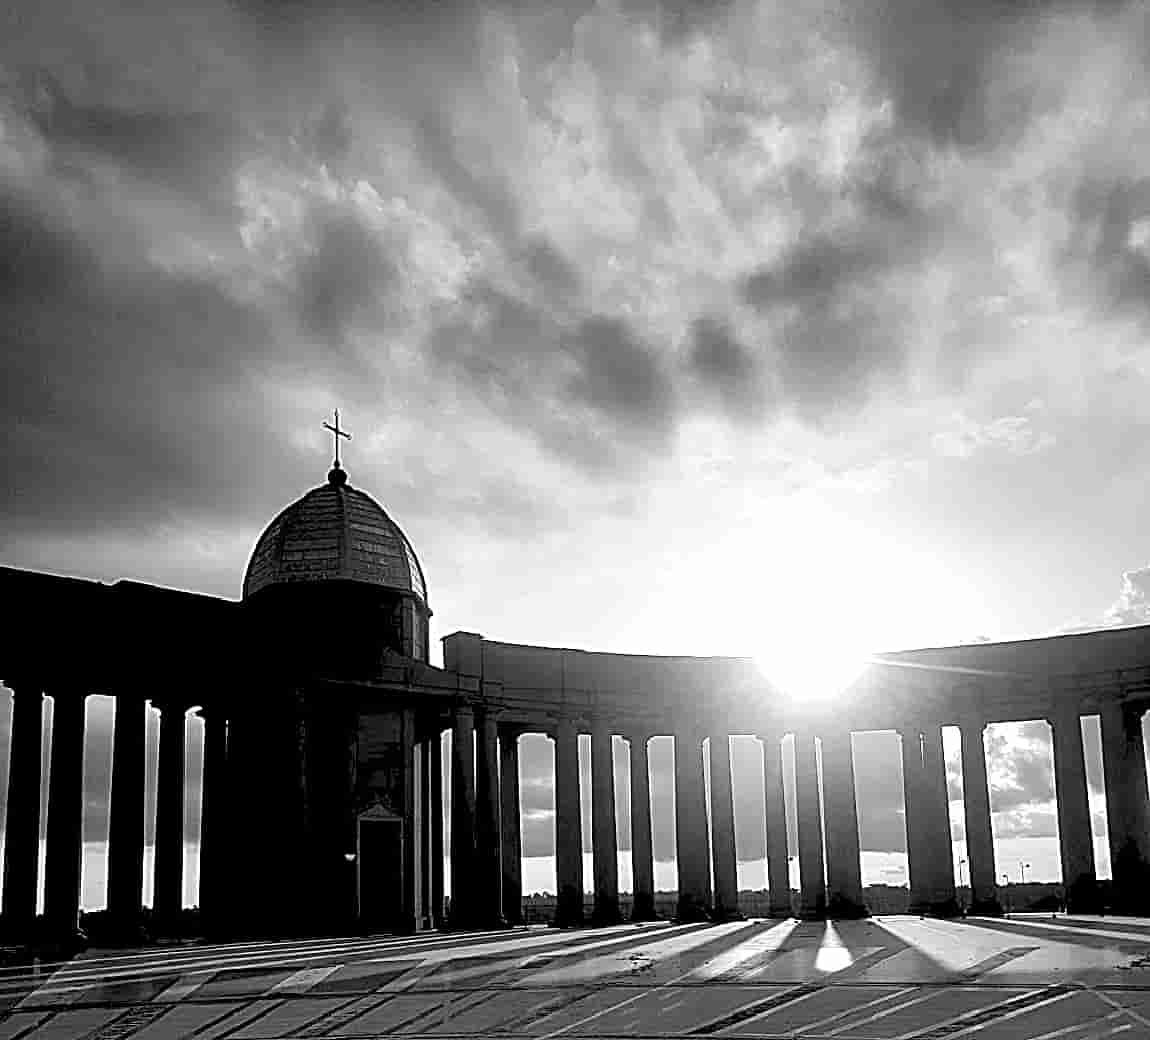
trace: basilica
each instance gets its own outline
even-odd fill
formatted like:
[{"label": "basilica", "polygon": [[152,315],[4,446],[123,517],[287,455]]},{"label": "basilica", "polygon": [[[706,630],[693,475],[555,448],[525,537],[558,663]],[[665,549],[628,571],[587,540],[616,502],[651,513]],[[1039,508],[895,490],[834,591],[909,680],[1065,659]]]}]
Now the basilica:
[{"label": "basilica", "polygon": [[[749,658],[627,655],[496,642],[462,630],[443,639],[443,668],[429,664],[430,594],[413,544],[374,497],[352,484],[338,459],[325,480],[279,513],[254,543],[239,602],[123,580],[108,584],[0,567],[0,593],[10,606],[0,676],[14,694],[3,869],[3,935],[19,942],[39,928],[64,938],[77,933],[80,905],[85,698],[92,693],[115,697],[108,864],[108,914],[129,937],[140,929],[144,867],[145,713],[149,704],[160,712],[153,914],[178,917],[183,896],[186,716],[198,711],[205,729],[199,892],[203,921],[217,935],[253,936],[500,927],[522,920],[518,737],[529,732],[554,740],[557,924],[583,923],[585,887],[593,892],[592,923],[620,920],[612,740],[625,737],[630,769],[634,920],[655,912],[647,746],[653,735],[674,736],[678,916],[686,921],[739,914],[729,737],[750,734],[760,740],[771,913],[812,917],[865,915],[851,735],[869,729],[900,733],[912,910],[942,915],[958,912],[941,727],[960,727],[966,840],[973,911],[999,913],[983,733],[989,723],[1044,718],[1052,728],[1062,875],[1070,909],[1099,909],[1080,719],[1100,715],[1115,912],[1147,912],[1150,894],[1150,810],[1141,718],[1150,700],[1150,626],[876,655],[835,710],[784,700]],[[584,878],[578,740],[590,734],[593,877]],[[780,741],[794,739],[798,848],[788,848]],[[43,919],[37,924],[42,789],[47,781]],[[44,777],[40,751],[46,698],[52,701],[50,763]],[[787,878],[789,858],[797,857],[801,884],[794,906]]]}]

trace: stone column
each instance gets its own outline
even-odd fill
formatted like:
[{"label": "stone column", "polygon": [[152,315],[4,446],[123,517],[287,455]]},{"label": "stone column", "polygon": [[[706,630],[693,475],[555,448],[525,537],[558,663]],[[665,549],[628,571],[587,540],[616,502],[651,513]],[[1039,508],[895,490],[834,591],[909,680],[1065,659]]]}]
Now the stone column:
[{"label": "stone column", "polygon": [[431,752],[433,740],[423,728],[423,738],[420,743],[419,774],[419,790],[420,824],[419,833],[421,869],[419,878],[421,911],[420,928],[426,930],[434,927],[432,883],[432,862],[433,858],[432,839]]},{"label": "stone column", "polygon": [[557,888],[556,924],[565,927],[581,924],[583,920],[583,873],[579,759],[578,754],[578,733],[572,719],[561,718],[558,723],[555,741],[556,860]]},{"label": "stone column", "polygon": [[4,855],[3,921],[7,932],[15,941],[30,938],[34,927],[38,891],[43,697],[39,684],[14,681],[9,770]]},{"label": "stone column", "polygon": [[631,920],[636,921],[654,920],[655,912],[650,796],[647,735],[633,731],[628,737],[629,747],[632,870],[633,882],[633,900]]},{"label": "stone column", "polygon": [[967,717],[960,725],[966,848],[971,890],[970,914],[1001,916],[1002,910],[997,897],[996,875],[984,741],[984,724],[981,719]]},{"label": "stone column", "polygon": [[807,919],[823,918],[826,914],[826,890],[824,867],[822,823],[817,774],[815,739],[810,732],[795,734],[795,762],[800,881],[800,916]]},{"label": "stone column", "polygon": [[454,711],[452,734],[451,874],[452,904],[450,919],[452,927],[470,927],[475,923],[476,876],[476,777],[474,741],[475,725],[474,712],[469,706],[459,706]]},{"label": "stone column", "polygon": [[708,826],[701,750],[702,736],[696,731],[685,730],[675,735],[676,846],[678,873],[678,918],[682,921],[704,920],[709,916],[709,855]]},{"label": "stone column", "polygon": [[923,762],[926,808],[924,822],[927,826],[928,838],[923,844],[928,856],[933,887],[932,913],[941,916],[956,916],[959,912],[957,903],[953,849],[941,724],[933,723],[923,728]]},{"label": "stone column", "polygon": [[857,918],[866,916],[861,877],[860,843],[853,766],[851,735],[848,729],[829,729],[821,739],[825,825],[827,889],[827,914],[834,918]]},{"label": "stone column", "polygon": [[185,750],[185,716],[182,702],[170,701],[161,704],[154,871],[154,911],[162,928],[178,928],[183,901]]},{"label": "stone column", "polygon": [[1048,720],[1052,730],[1052,737],[1061,866],[1067,911],[1074,913],[1092,913],[1098,910],[1096,870],[1094,862],[1092,830],[1080,719],[1076,705],[1069,705],[1056,710]]},{"label": "stone column", "polygon": [[782,918],[791,916],[791,905],[787,829],[783,778],[781,741],[777,735],[761,735],[764,779],[764,807],[767,867],[769,887],[769,912],[771,917]]},{"label": "stone column", "polygon": [[107,893],[108,915],[115,923],[115,929],[128,943],[142,939],[142,894],[145,835],[145,761],[147,705],[142,696],[131,692],[116,694],[110,803]]},{"label": "stone column", "polygon": [[203,768],[200,837],[199,904],[206,926],[213,931],[226,928],[226,891],[229,883],[228,870],[228,801],[233,796],[228,789],[228,721],[221,707],[214,706],[203,710],[204,730]]},{"label": "stone column", "polygon": [[79,922],[82,851],[82,820],[83,802],[82,781],[86,698],[81,694],[56,690],[53,694],[53,717],[48,807],[44,915],[47,931],[57,940],[69,943],[80,937]]},{"label": "stone column", "polygon": [[735,835],[730,746],[729,734],[711,734],[709,746],[711,788],[711,810],[713,819],[712,846],[714,889],[714,918],[721,920],[739,919],[736,839]]},{"label": "stone column", "polygon": [[437,727],[429,744],[430,796],[429,822],[430,826],[430,873],[432,926],[438,928],[444,926],[444,810],[442,768],[442,733]]},{"label": "stone column", "polygon": [[908,913],[923,914],[930,912],[931,890],[928,854],[924,847],[926,830],[923,821],[925,810],[923,791],[925,782],[924,777],[921,735],[917,725],[899,730],[904,792],[904,809],[909,881],[909,898]]},{"label": "stone column", "polygon": [[615,793],[611,729],[604,721],[596,720],[592,727],[591,742],[593,868],[594,874],[594,918],[596,924],[612,924],[620,921],[618,882]]},{"label": "stone column", "polygon": [[496,720],[490,711],[485,710],[479,714],[477,721],[477,815],[476,834],[479,888],[476,908],[480,922],[486,927],[501,927],[506,925],[502,910],[503,873],[502,869],[499,776],[499,758]]},{"label": "stone column", "polygon": [[509,925],[523,924],[522,903],[522,857],[519,784],[519,729],[506,727],[499,732],[500,766],[503,915]]},{"label": "stone column", "polygon": [[1150,836],[1148,832],[1147,783],[1141,722],[1142,706],[1108,702],[1100,711],[1111,860],[1114,909],[1118,912],[1143,914],[1150,913]]},{"label": "stone column", "polygon": [[[409,707],[402,710],[402,755],[403,771],[402,800],[404,821],[402,831],[402,915],[399,931],[412,932],[417,931],[422,910],[419,897],[421,864],[418,852],[419,823],[416,791],[418,780],[419,757],[417,751],[416,719],[414,709]],[[340,802],[354,804],[356,788],[352,785]]]}]

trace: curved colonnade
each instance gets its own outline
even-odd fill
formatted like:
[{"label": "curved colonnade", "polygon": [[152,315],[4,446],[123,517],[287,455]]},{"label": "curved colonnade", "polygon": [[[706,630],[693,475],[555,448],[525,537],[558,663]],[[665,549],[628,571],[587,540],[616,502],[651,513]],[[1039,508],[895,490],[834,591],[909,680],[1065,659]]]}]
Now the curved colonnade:
[{"label": "curved colonnade", "polygon": [[[983,731],[988,723],[1046,717],[1052,728],[1061,864],[1071,910],[1099,908],[1080,717],[1100,715],[1115,911],[1145,912],[1149,896],[1150,808],[1141,721],[1150,693],[1150,630],[1139,628],[1015,643],[914,651],[877,657],[834,713],[784,707],[750,662],[738,659],[642,658],[496,643],[466,632],[446,637],[443,670],[412,661],[386,663],[371,681],[315,678],[253,698],[206,698],[184,681],[184,693],[156,702],[161,714],[154,892],[157,917],[174,918],[183,904],[184,717],[195,703],[205,716],[200,902],[206,920],[227,932],[262,897],[271,909],[300,884],[314,885],[318,912],[335,926],[362,924],[374,882],[355,853],[365,819],[401,821],[402,861],[387,884],[402,886],[402,911],[389,920],[398,927],[493,927],[521,919],[518,736],[545,732],[555,743],[556,867],[560,924],[583,921],[583,868],[578,735],[590,733],[594,922],[620,919],[612,739],[629,742],[634,918],[655,914],[647,742],[656,735],[673,736],[679,915],[685,919],[736,915],[738,890],[729,737],[748,734],[762,741],[767,863],[772,914],[791,914],[787,858],[799,858],[801,916],[853,916],[865,913],[850,733],[891,728],[900,732],[912,912],[957,913],[942,736],[944,724],[960,728],[967,851],[974,912],[999,913]],[[14,698],[3,874],[4,933],[19,938],[34,926],[38,880],[41,772],[40,739],[45,695],[53,697],[44,912],[45,926],[62,937],[75,932],[80,908],[82,777],[86,693],[75,672],[45,658],[46,679],[35,678],[36,653],[14,648],[15,669],[4,673]],[[100,661],[94,689],[115,694],[107,909],[128,936],[140,927],[144,860],[145,699],[138,679],[118,685],[106,676],[131,658],[91,645]],[[798,848],[787,848],[780,740],[794,736]],[[442,731],[451,730],[451,848],[443,849]],[[194,609],[235,629],[240,606],[199,596]],[[267,843],[299,827],[300,852],[275,865]],[[443,921],[445,851],[450,851],[451,920]],[[383,757],[382,719],[394,720],[397,734]],[[272,703],[288,740],[266,722]],[[704,756],[709,756],[710,799],[705,788]],[[390,783],[399,802],[378,795]]]}]

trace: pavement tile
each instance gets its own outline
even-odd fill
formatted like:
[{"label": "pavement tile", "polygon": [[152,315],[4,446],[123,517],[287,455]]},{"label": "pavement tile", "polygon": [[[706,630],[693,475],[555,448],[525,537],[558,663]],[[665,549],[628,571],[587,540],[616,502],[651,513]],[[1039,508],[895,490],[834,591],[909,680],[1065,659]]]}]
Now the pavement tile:
[{"label": "pavement tile", "polygon": [[[721,1030],[721,1035],[743,1035],[794,1030],[839,1015],[843,1012],[900,992],[900,987],[866,987],[842,985],[832,985],[814,990],[800,999],[792,1001],[762,1015],[750,1018]],[[838,1028],[841,1023],[836,1019],[832,1028]]]},{"label": "pavement tile", "polygon": [[100,1009],[92,1008],[58,1012],[44,1022],[37,1025],[34,1034],[35,1040],[78,1040],[123,1014],[125,1009]]},{"label": "pavement tile", "polygon": [[163,1017],[144,1027],[132,1035],[131,1040],[175,1040],[189,1036],[197,1030],[208,1026],[233,1013],[243,1005],[239,1003],[188,1004],[171,1006]]},{"label": "pavement tile", "polygon": [[40,1022],[48,1018],[51,1012],[45,1011],[16,1012],[0,1022],[0,1040],[8,1040],[25,1034]]},{"label": "pavement tile", "polygon": [[290,999],[253,1022],[228,1035],[230,1040],[270,1040],[287,1035],[299,1028],[317,1020],[349,1002],[349,998],[343,997],[312,998],[307,996]]}]

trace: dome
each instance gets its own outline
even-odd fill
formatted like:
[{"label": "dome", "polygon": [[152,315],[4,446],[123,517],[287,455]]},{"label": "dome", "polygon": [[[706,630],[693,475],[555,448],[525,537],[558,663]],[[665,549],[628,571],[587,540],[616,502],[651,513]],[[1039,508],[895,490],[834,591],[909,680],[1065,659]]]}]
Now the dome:
[{"label": "dome", "polygon": [[326,484],[316,488],[282,511],[260,536],[249,562],[243,585],[244,600],[270,585],[303,582],[347,581],[382,587],[416,596],[426,606],[427,596],[423,573],[409,540],[372,497],[348,485],[345,470],[332,468]]}]

